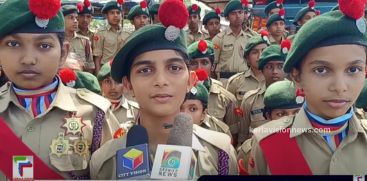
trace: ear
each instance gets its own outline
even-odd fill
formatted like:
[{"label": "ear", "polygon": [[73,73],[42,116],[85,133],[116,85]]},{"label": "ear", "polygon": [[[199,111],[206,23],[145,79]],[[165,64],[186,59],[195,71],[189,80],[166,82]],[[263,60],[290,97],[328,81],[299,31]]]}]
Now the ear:
[{"label": "ear", "polygon": [[200,121],[201,119],[201,122],[203,122],[207,113],[207,109],[204,109],[203,113],[202,113],[201,117]]},{"label": "ear", "polygon": [[301,73],[298,69],[294,68],[293,68],[290,73],[289,75],[290,75],[291,80],[295,83],[296,87],[302,88],[301,83]]},{"label": "ear", "polygon": [[62,67],[64,64],[65,63],[70,51],[70,44],[69,42],[65,40],[62,47],[61,56],[59,64],[59,67]]},{"label": "ear", "polygon": [[196,80],[195,81],[195,76],[193,74],[197,75],[196,74],[195,71],[189,71],[189,78],[187,84],[187,94],[189,92],[194,85]]},{"label": "ear", "polygon": [[125,75],[122,79],[123,87],[124,90],[133,97],[135,97],[132,85],[131,84],[131,83]]}]

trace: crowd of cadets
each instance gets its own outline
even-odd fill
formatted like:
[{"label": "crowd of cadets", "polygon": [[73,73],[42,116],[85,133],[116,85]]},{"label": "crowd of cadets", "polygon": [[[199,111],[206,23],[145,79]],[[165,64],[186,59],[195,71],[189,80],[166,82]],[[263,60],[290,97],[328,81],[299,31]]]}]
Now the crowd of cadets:
[{"label": "crowd of cadets", "polygon": [[[52,178],[87,179],[115,179],[115,151],[126,146],[126,133],[132,125],[140,124],[147,128],[152,156],[157,145],[167,141],[168,132],[159,125],[172,122],[178,112],[185,112],[191,116],[195,125],[193,138],[198,140],[193,148],[198,159],[197,175],[281,174],[367,174],[366,160],[367,140],[367,122],[362,120],[366,118],[367,102],[367,82],[363,89],[367,43],[363,0],[354,0],[354,4],[340,0],[339,5],[324,15],[320,15],[314,0],[298,12],[293,22],[297,27],[297,34],[290,36],[286,29],[285,11],[281,1],[270,2],[264,10],[268,18],[266,27],[255,33],[250,26],[251,5],[245,0],[229,0],[222,12],[218,8],[200,17],[201,9],[196,3],[187,7],[179,0],[166,0],[161,4],[148,5],[144,0],[132,8],[126,17],[135,28],[134,32],[126,32],[121,24],[124,20],[123,1],[109,1],[104,5],[102,12],[108,24],[95,32],[88,29],[93,17],[93,8],[89,0],[73,5],[64,5],[60,9],[48,10],[52,15],[42,15],[42,7],[21,0],[8,0],[0,9],[0,21],[4,23],[0,27],[0,55],[2,83],[0,105],[1,116],[22,144],[29,147],[55,174]],[[293,132],[286,128],[330,128],[331,132]],[[222,31],[220,21],[222,13],[230,25]],[[154,91],[167,87],[165,95],[155,95]],[[271,129],[280,128],[288,131],[282,134]],[[0,178],[10,177],[2,171]],[[48,48],[55,49],[51,51],[39,50]],[[13,8],[15,12],[9,12],[7,8]],[[147,99],[153,95],[153,103]],[[173,99],[168,105],[166,99]],[[170,8],[178,13],[173,14]],[[299,160],[295,164],[292,159]]]}]

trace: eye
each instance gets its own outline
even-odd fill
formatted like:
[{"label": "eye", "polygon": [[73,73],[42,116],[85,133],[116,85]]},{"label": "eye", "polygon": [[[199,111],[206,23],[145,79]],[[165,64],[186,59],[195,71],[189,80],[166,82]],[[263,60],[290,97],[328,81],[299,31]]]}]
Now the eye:
[{"label": "eye", "polygon": [[12,47],[19,47],[20,45],[17,41],[11,40],[13,41],[8,41],[7,44],[7,46]]},{"label": "eye", "polygon": [[138,70],[138,73],[145,74],[151,73],[152,71],[152,69],[147,67],[143,68],[142,68]]},{"label": "eye", "polygon": [[283,117],[284,115],[284,113],[280,112],[276,114],[278,117]]},{"label": "eye", "polygon": [[205,60],[205,62],[204,60],[202,64],[204,65],[208,65],[209,63],[209,61]]},{"label": "eye", "polygon": [[326,74],[328,71],[326,67],[316,67],[316,69],[315,67],[313,71],[317,74]]},{"label": "eye", "polygon": [[196,112],[198,109],[195,107],[190,107],[189,110],[191,112]]},{"label": "eye", "polygon": [[276,67],[278,67],[278,69],[283,69],[283,64],[280,64]]},{"label": "eye", "polygon": [[42,49],[48,49],[52,48],[52,45],[51,45],[47,43],[42,43],[38,46]]},{"label": "eye", "polygon": [[349,67],[347,71],[348,73],[355,74],[362,71],[362,68],[361,67],[353,66],[354,67]]},{"label": "eye", "polygon": [[169,68],[169,70],[176,72],[177,72],[183,69],[181,66],[177,65],[171,65]]}]

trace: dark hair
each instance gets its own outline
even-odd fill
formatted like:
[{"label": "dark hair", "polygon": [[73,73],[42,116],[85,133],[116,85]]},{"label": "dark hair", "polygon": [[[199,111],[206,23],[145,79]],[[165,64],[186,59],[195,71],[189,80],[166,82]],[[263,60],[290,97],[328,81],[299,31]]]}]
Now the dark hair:
[{"label": "dark hair", "polygon": [[264,107],[263,116],[266,120],[267,118],[268,120],[267,115],[271,115],[271,113],[273,110],[273,109],[266,107]]},{"label": "dark hair", "polygon": [[59,32],[61,33],[56,33],[57,37],[58,37],[61,49],[61,55],[63,55],[65,53],[63,47],[63,46],[65,39],[65,33],[63,32]]}]

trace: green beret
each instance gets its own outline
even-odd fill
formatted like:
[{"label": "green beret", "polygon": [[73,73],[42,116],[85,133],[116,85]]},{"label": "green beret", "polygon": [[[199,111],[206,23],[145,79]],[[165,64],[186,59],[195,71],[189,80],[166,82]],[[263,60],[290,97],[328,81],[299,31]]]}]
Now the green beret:
[{"label": "green beret", "polygon": [[297,13],[294,19],[293,23],[294,25],[298,25],[298,21],[300,21],[306,13],[311,12],[315,12],[316,14],[316,10],[314,9],[312,9],[308,7],[305,7],[303,8],[299,11]]},{"label": "green beret", "polygon": [[203,24],[205,25],[207,24],[209,20],[214,19],[214,18],[220,20],[220,18],[218,14],[214,11],[212,11],[208,12],[204,17],[203,20]]},{"label": "green beret", "polygon": [[245,10],[245,9],[242,4],[239,0],[233,0],[229,1],[226,5],[224,9],[224,17],[228,17],[229,13],[236,10]]},{"label": "green beret", "polygon": [[247,56],[254,47],[260,44],[264,44],[263,43],[268,45],[270,43],[266,40],[262,38],[264,37],[258,36],[254,36],[250,38],[245,47],[244,52],[244,56]]},{"label": "green beret", "polygon": [[208,102],[209,93],[207,89],[202,83],[199,83],[191,89],[189,93],[186,94],[186,100],[200,100],[203,104],[207,104]]},{"label": "green beret", "polygon": [[187,10],[188,10],[189,15],[191,15],[195,14],[200,16],[201,8],[201,7],[196,4],[191,4],[193,5],[188,6]]},{"label": "green beret", "polygon": [[[53,7],[46,7],[50,4],[46,4],[45,6],[39,7],[36,11],[38,12],[31,12],[29,8],[28,0],[7,0],[0,8],[0,38],[1,38],[9,34],[22,33],[60,33],[64,32],[64,18],[62,13],[60,9],[61,4],[57,5],[49,5]],[[36,21],[36,14],[42,14],[43,17],[45,15],[41,13],[47,10],[42,8],[46,8],[50,14],[46,14],[50,17],[48,23],[40,21]]]},{"label": "green beret", "polygon": [[78,14],[78,10],[76,6],[72,5],[65,5],[63,6],[62,7],[62,12],[64,16],[66,16],[74,13],[77,14]]},{"label": "green beret", "polygon": [[135,16],[139,16],[144,14],[148,16],[149,18],[149,12],[148,8],[144,8],[144,11],[142,7],[141,9],[141,6],[138,4],[139,5],[136,5],[132,8],[131,8],[127,17],[127,19],[132,20],[133,20]]},{"label": "green beret", "polygon": [[[288,73],[293,69],[291,68],[297,67],[307,54],[310,51],[315,48],[320,47],[336,45],[343,44],[353,44],[365,46],[367,45],[367,39],[363,32],[362,34],[357,26],[356,20],[346,16],[340,11],[331,11],[316,17],[311,20],[303,26],[296,35],[293,41],[291,50],[288,54],[284,67],[284,71]],[[359,24],[360,28],[366,27],[365,20],[361,20]]]},{"label": "green beret", "polygon": [[277,21],[281,21],[285,22],[285,20],[283,16],[282,18],[279,14],[275,13],[277,14],[272,14],[268,19],[266,23],[266,27],[270,27],[272,23],[276,22]]},{"label": "green beret", "polygon": [[108,12],[109,11],[113,9],[118,9],[116,10],[122,11],[122,6],[120,5],[115,1],[110,1],[106,3],[102,9],[102,14],[107,14]]},{"label": "green beret", "polygon": [[366,78],[364,86],[361,93],[360,94],[357,99],[355,105],[358,108],[367,108],[367,80]]},{"label": "green beret", "polygon": [[296,101],[296,88],[293,82],[292,82],[288,80],[284,80],[282,81],[278,81],[270,85],[266,90],[264,96],[264,102],[265,108],[270,109],[288,109],[300,107],[301,107],[303,103],[299,104]]},{"label": "green beret", "polygon": [[264,11],[267,17],[268,15],[269,14],[271,10],[278,8],[280,8],[280,6],[277,6],[276,1],[270,3],[265,7]]},{"label": "green beret", "polygon": [[147,25],[134,32],[127,40],[123,47],[118,52],[113,61],[112,65],[111,76],[115,81],[120,83],[123,76],[127,76],[129,72],[131,64],[136,56],[145,52],[149,51],[167,49],[177,50],[186,54],[186,42],[185,33],[181,30],[178,38],[173,41],[170,41],[165,38],[165,33],[166,29],[163,25],[157,24],[152,25]]},{"label": "green beret", "polygon": [[149,7],[149,14],[151,15],[158,14],[158,10],[160,6],[161,5],[157,3],[152,5]]},{"label": "green beret", "polygon": [[259,70],[262,70],[267,63],[271,61],[285,61],[285,57],[283,55],[282,57],[281,49],[280,45],[270,45],[269,47],[265,48],[260,57],[258,62],[258,66]]},{"label": "green beret", "polygon": [[[188,46],[187,51],[190,59],[209,57],[214,57],[214,46],[212,42],[207,40],[199,40],[201,41],[197,41]],[[199,45],[200,46],[204,46],[201,44],[205,44],[205,42],[207,47],[205,52],[200,51]]]},{"label": "green beret", "polygon": [[110,72],[111,74],[111,66],[110,62],[108,62],[104,64],[101,68],[97,75],[97,77],[98,81],[102,81],[103,80],[107,77],[111,75]]},{"label": "green beret", "polygon": [[92,74],[88,72],[78,71],[76,71],[76,73],[77,79],[76,79],[74,88],[85,88],[95,93],[99,94],[101,93],[101,89],[98,81],[96,77]]}]

